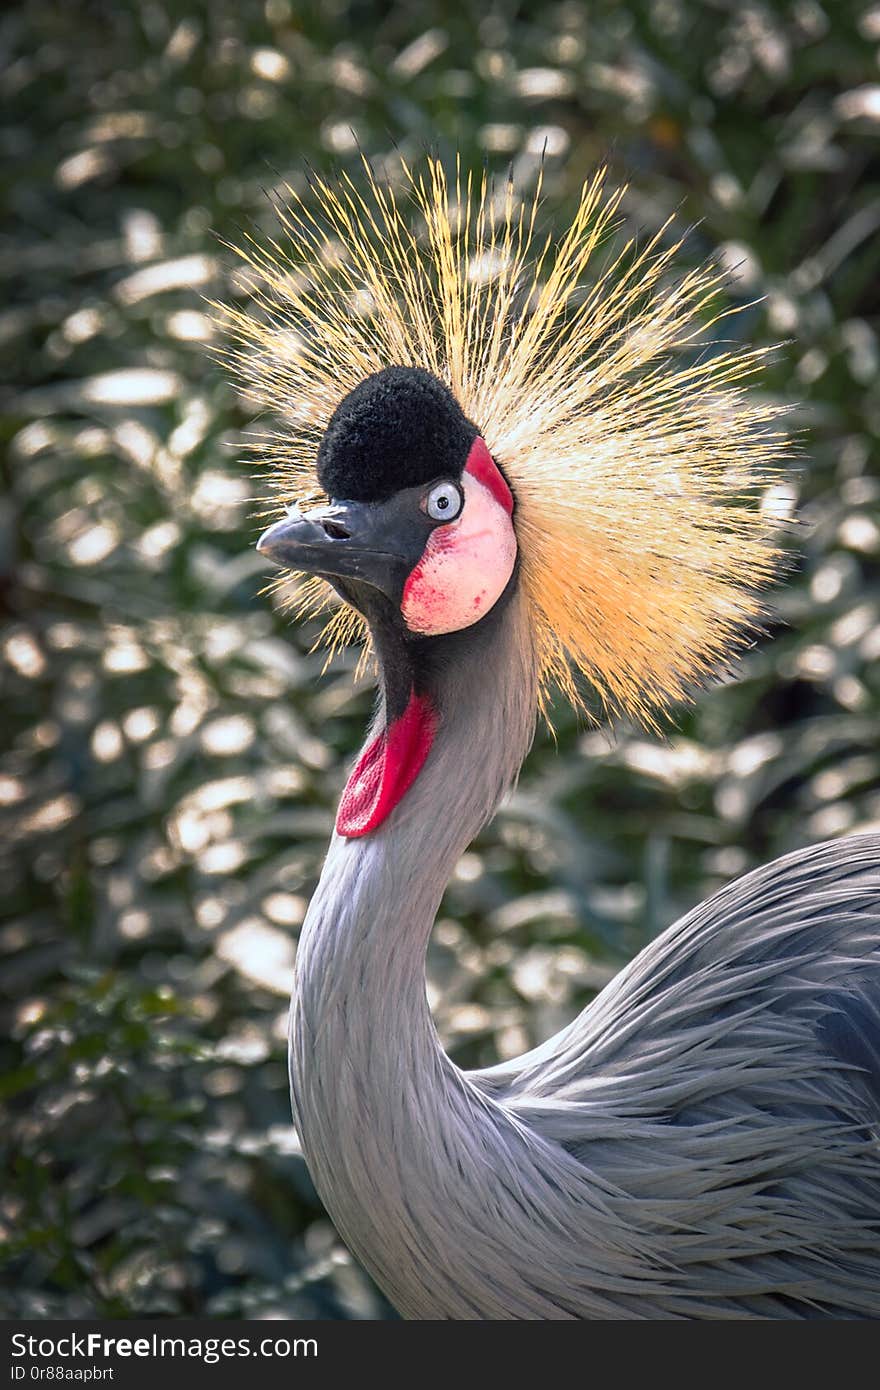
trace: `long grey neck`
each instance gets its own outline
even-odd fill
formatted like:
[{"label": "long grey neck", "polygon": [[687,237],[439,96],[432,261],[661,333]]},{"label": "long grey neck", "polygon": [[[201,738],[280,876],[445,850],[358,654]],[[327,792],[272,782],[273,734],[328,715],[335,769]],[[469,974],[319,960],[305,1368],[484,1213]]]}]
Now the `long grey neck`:
[{"label": "long grey neck", "polygon": [[291,1082],[296,1123],[313,1179],[340,1232],[402,1310],[435,1263],[430,1248],[442,1235],[427,1228],[443,1176],[433,1169],[455,1146],[451,1131],[473,1128],[472,1108],[483,1104],[445,1055],[439,1043],[425,995],[425,952],[440,900],[459,856],[490,816],[517,775],[534,733],[538,666],[521,598],[515,593],[484,639],[468,645],[453,665],[438,673],[434,696],[441,720],[429,756],[414,785],[380,829],[357,840],[334,837],[299,940],[291,1027]]}]

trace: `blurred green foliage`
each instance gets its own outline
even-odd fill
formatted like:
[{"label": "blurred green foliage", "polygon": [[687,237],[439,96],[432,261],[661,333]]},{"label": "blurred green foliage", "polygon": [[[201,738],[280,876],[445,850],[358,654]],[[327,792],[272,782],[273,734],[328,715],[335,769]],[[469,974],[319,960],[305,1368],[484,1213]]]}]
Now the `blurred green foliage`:
[{"label": "blurred green foliage", "polygon": [[266,567],[253,552],[255,483],[240,443],[249,410],[210,362],[212,330],[202,296],[238,293],[220,238],[272,222],[265,189],[365,151],[375,158],[432,147],[512,169],[528,191],[545,150],[548,215],[563,225],[579,182],[603,159],[630,188],[624,207],[633,224],[652,231],[672,212],[695,225],[687,255],[717,254],[737,273],[733,297],[747,305],[730,330],[754,342],[784,341],[763,388],[792,403],[805,454],[790,482],[801,520],[792,568],[765,640],[660,743],[632,730],[586,731],[560,709],[557,746],[542,734],[515,796],[459,865],[430,949],[429,986],[442,1034],[463,1064],[512,1055],[563,1022],[653,933],[732,875],[789,848],[880,819],[880,640],[877,316],[880,305],[880,7],[841,0],[438,4],[276,0],[28,0],[0,17],[4,224],[0,251],[5,483],[1,505],[5,731],[0,780],[3,832],[3,1217],[6,1314],[384,1317],[390,1311],[342,1249],[316,1200],[290,1128],[283,1037],[296,934],[320,866],[344,769],[363,728],[371,693],[352,687],[352,657],[320,681],[309,628],[294,631],[259,593]]}]

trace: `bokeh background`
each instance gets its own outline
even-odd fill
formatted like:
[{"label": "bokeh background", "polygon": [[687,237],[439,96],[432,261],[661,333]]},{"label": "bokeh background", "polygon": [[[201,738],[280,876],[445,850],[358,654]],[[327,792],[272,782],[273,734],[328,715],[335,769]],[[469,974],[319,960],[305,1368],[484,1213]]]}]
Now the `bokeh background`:
[{"label": "bokeh background", "polygon": [[221,239],[272,225],[267,191],[306,168],[435,148],[507,170],[528,194],[544,151],[548,219],[562,227],[581,179],[608,158],[632,226],[652,231],[672,212],[693,225],[684,263],[717,253],[736,273],[731,302],[755,303],[725,328],[749,343],[784,342],[761,388],[791,406],[804,457],[772,504],[800,518],[770,629],[725,684],[679,715],[664,742],[626,728],[589,730],[559,709],[556,746],[541,734],[516,794],[464,858],[449,889],[429,955],[429,989],[443,1039],[462,1065],[513,1055],[563,1023],[655,932],[730,877],[780,852],[880,820],[880,508],[877,314],[880,307],[880,7],[846,0],[478,3],[265,0],[28,0],[0,17],[4,221],[0,246],[4,485],[0,508],[3,619],[2,870],[4,1314],[9,1315],[384,1317],[391,1312],[344,1250],[315,1198],[289,1122],[283,1035],[297,932],[320,866],[337,796],[372,702],[368,683],[354,689],[350,653],[321,681],[310,628],[295,630],[260,592],[267,570],[253,550],[260,483],[241,440],[253,412],[210,360],[214,334],[204,298],[244,295]]}]

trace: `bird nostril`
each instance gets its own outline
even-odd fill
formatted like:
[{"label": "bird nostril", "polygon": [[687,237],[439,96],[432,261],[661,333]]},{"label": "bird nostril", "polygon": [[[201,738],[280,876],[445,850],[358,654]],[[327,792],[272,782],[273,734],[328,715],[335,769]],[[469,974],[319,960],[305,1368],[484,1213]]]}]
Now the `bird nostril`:
[{"label": "bird nostril", "polygon": [[337,521],[329,519],[321,519],[320,524],[326,535],[332,539],[345,540],[350,538],[350,532],[344,525]]}]

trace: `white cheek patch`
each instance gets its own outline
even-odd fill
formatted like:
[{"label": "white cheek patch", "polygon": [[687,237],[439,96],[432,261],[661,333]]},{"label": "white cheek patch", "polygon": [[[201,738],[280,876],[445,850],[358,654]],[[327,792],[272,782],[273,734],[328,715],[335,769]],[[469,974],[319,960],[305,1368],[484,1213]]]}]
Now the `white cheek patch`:
[{"label": "white cheek patch", "polygon": [[503,592],[514,569],[517,547],[511,516],[489,489],[466,469],[461,481],[465,501],[458,519],[433,530],[420,560],[405,583],[401,611],[409,630],[422,635],[438,635],[463,629],[477,622],[491,609]]}]

